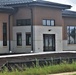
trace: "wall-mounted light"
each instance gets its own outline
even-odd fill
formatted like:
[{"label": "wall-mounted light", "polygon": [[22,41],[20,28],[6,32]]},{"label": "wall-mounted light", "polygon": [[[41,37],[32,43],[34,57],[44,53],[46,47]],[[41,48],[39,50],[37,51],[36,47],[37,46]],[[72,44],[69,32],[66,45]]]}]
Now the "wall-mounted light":
[{"label": "wall-mounted light", "polygon": [[51,29],[50,29],[47,31],[51,31]]}]

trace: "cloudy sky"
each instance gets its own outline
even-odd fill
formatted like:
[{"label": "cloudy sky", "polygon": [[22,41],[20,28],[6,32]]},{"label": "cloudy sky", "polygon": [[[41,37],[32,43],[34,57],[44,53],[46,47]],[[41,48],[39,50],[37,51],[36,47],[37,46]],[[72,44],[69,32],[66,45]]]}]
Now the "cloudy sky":
[{"label": "cloudy sky", "polygon": [[47,0],[45,1],[50,1],[59,3],[71,5],[72,6],[71,10],[76,11],[76,0]]}]

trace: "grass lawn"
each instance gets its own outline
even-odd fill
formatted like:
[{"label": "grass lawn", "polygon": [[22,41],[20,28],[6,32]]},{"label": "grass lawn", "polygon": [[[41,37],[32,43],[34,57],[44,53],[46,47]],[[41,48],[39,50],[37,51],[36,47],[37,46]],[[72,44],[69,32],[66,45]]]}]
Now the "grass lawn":
[{"label": "grass lawn", "polygon": [[[71,64],[65,63],[64,63],[57,65],[51,65],[47,66],[49,65],[41,67],[40,66],[36,66],[32,68],[33,67],[27,68],[23,71],[20,71],[16,70],[11,72],[10,73],[7,69],[2,72],[0,72],[0,75],[45,75],[57,73],[67,72],[71,72],[76,71],[76,63],[75,62]],[[74,75],[76,75],[75,73]]]}]

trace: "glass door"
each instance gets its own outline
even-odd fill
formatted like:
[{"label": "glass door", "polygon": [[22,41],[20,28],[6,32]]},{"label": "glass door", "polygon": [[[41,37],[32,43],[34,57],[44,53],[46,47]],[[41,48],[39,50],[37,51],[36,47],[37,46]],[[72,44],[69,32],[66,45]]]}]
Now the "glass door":
[{"label": "glass door", "polygon": [[55,51],[55,35],[53,34],[44,34],[43,37],[43,47],[44,51]]}]

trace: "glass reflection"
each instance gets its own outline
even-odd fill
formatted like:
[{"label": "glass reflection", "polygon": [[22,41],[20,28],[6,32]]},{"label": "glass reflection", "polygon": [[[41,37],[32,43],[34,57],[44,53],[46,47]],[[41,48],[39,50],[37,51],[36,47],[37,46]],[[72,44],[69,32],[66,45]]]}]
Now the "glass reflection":
[{"label": "glass reflection", "polygon": [[76,27],[74,26],[67,26],[67,39],[69,44],[75,44],[76,42]]}]

